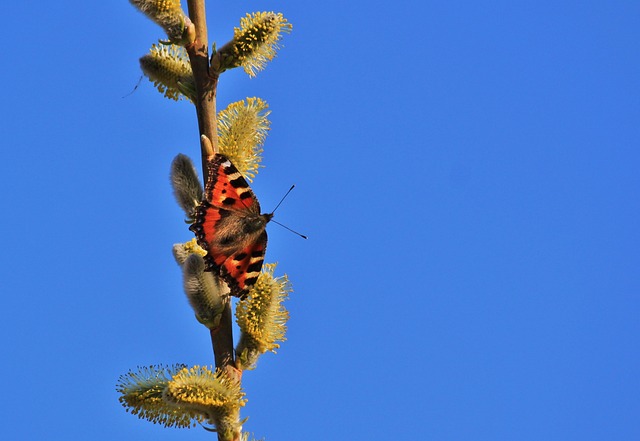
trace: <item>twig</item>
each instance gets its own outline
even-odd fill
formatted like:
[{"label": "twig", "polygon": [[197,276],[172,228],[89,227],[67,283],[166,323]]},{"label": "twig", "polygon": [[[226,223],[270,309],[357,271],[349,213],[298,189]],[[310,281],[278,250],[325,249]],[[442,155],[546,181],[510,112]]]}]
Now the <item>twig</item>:
[{"label": "twig", "polygon": [[208,40],[207,31],[205,5],[205,0],[188,0],[189,17],[195,27],[196,37],[195,41],[186,47],[190,59],[196,87],[196,109],[200,134],[206,136],[211,142],[214,152],[209,152],[202,149],[203,179],[207,181],[206,159],[213,153],[217,152],[218,141],[217,134],[216,100],[218,77],[210,75],[209,70]]},{"label": "twig", "polygon": [[[207,173],[207,159],[218,151],[217,121],[216,108],[216,96],[218,77],[210,74],[209,67],[207,29],[204,0],[187,0],[190,19],[195,26],[196,38],[194,42],[186,47],[189,56],[196,85],[197,98],[196,103],[196,109],[200,134],[203,175],[205,184],[208,178]],[[211,331],[211,337],[214,353],[216,367],[224,370],[237,378],[241,377],[241,372],[235,368],[232,323],[231,304],[229,299],[225,306],[219,327]]]}]

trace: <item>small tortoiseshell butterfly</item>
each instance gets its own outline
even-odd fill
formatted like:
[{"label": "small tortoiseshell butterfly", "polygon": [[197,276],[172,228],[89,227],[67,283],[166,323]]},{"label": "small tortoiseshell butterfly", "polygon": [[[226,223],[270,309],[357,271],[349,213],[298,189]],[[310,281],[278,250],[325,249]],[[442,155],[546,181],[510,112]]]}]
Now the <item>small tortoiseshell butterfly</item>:
[{"label": "small tortoiseshell butterfly", "polygon": [[245,179],[227,157],[221,154],[216,154],[207,162],[208,178],[205,188],[204,199],[197,208],[195,221],[189,228],[195,233],[198,244],[208,253],[204,258],[208,271],[217,272],[228,285],[232,295],[242,298],[246,297],[250,288],[255,284],[262,268],[267,242],[266,224],[273,218],[273,213],[261,214],[259,202]]}]

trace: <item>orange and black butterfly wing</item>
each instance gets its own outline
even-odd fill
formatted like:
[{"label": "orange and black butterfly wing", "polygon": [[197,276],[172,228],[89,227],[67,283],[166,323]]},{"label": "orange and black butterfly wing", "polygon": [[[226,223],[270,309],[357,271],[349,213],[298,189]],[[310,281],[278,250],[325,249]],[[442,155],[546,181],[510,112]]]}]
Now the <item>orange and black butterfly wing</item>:
[{"label": "orange and black butterfly wing", "polygon": [[235,210],[249,214],[260,215],[260,206],[256,197],[246,181],[242,175],[226,156],[217,153],[207,164],[208,180],[205,189],[205,199],[213,206],[230,210]]},{"label": "orange and black butterfly wing", "polygon": [[219,270],[225,260],[229,257],[227,254],[215,253],[215,243],[219,228],[224,218],[230,217],[231,213],[227,210],[222,209],[211,204],[205,200],[196,208],[196,218],[194,223],[190,226],[190,230],[194,232],[199,246],[204,249],[207,253],[204,258],[207,270]]},{"label": "orange and black butterfly wing", "polygon": [[195,233],[199,245],[208,252],[205,258],[208,270],[218,272],[231,289],[232,294],[241,297],[245,296],[249,289],[255,282],[260,271],[266,250],[267,236],[264,228],[255,235],[255,240],[246,240],[242,226],[246,219],[257,219],[261,218],[259,202],[245,179],[227,157],[221,154],[217,154],[207,163],[208,179],[205,189],[205,199],[197,209],[195,223],[189,228]]},{"label": "orange and black butterfly wing", "polygon": [[261,271],[266,250],[267,240],[267,231],[263,230],[258,239],[248,245],[244,248],[234,254],[223,262],[220,273],[223,278],[230,288],[232,295],[242,298],[246,297],[250,289],[256,282]]}]

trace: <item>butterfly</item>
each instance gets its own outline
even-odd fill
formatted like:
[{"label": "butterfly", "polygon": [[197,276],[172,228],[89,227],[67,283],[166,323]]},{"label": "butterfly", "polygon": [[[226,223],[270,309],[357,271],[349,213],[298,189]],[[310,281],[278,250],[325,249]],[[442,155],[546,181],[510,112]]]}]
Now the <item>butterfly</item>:
[{"label": "butterfly", "polygon": [[208,178],[205,188],[204,199],[196,209],[195,222],[188,228],[195,233],[198,244],[208,253],[205,257],[206,270],[219,274],[229,287],[232,295],[245,298],[251,288],[256,282],[262,268],[267,242],[266,224],[273,218],[273,213],[262,214],[258,200],[242,175],[224,154],[215,154],[207,163]]}]

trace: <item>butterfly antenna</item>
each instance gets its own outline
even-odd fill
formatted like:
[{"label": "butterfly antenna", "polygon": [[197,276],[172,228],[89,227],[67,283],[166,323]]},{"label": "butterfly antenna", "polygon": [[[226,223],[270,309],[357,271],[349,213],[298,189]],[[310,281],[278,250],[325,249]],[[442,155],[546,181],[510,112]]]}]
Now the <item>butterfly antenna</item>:
[{"label": "butterfly antenna", "polygon": [[130,92],[121,98],[125,98],[133,94],[138,88],[143,79],[144,75],[141,75],[136,85],[131,92]]},{"label": "butterfly antenna", "polygon": [[274,214],[277,209],[288,195],[295,187],[295,184],[291,186],[291,187],[285,194],[277,205],[271,213],[272,214]]},{"label": "butterfly antenna", "polygon": [[[291,232],[303,238],[303,239],[307,239],[307,236],[304,235],[272,219],[271,218],[271,222],[273,222],[277,224]],[[290,187],[290,188],[285,194],[277,205],[271,213],[272,216],[288,195],[295,187],[295,184]]]},{"label": "butterfly antenna", "polygon": [[272,219],[271,222],[275,223],[286,229],[291,232],[299,236],[304,239],[308,239],[308,237],[278,222]]}]

